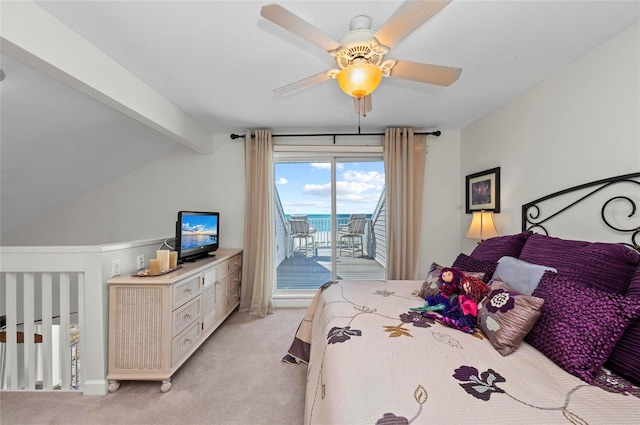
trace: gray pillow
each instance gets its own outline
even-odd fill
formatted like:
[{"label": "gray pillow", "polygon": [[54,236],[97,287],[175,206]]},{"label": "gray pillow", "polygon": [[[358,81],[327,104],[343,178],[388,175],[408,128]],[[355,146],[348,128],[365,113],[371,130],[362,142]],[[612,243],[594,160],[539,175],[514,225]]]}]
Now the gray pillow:
[{"label": "gray pillow", "polygon": [[498,278],[509,285],[513,289],[525,295],[531,295],[538,285],[545,271],[557,272],[555,268],[530,263],[513,257],[503,256],[498,260],[498,264],[493,276]]}]

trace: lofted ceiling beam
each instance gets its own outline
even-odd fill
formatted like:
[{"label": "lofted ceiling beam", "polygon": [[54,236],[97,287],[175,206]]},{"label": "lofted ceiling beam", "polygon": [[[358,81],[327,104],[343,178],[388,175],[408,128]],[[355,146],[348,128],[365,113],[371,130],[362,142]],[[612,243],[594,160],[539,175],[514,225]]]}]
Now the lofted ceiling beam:
[{"label": "lofted ceiling beam", "polygon": [[142,81],[52,16],[33,1],[3,1],[0,31],[0,48],[3,52],[36,69],[103,103],[141,123],[200,153],[207,154],[212,153],[213,143],[213,134],[206,128]]}]

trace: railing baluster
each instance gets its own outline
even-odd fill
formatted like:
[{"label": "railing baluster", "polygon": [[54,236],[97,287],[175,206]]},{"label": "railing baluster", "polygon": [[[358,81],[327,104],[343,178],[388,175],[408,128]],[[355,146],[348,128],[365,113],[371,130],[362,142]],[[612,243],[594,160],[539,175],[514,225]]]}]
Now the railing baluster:
[{"label": "railing baluster", "polygon": [[59,336],[60,358],[60,373],[61,387],[64,391],[70,389],[71,376],[70,353],[70,279],[68,273],[60,273],[60,331]]},{"label": "railing baluster", "polygon": [[15,391],[18,387],[18,354],[16,337],[17,333],[17,274],[12,272],[6,274],[6,307],[6,344],[7,366],[7,372],[6,376],[7,382],[7,389]]},{"label": "railing baluster", "polygon": [[22,295],[23,293],[23,334],[24,338],[23,347],[23,356],[24,362],[23,366],[24,386],[26,390],[35,390],[36,372],[36,357],[34,337],[35,333],[34,302],[34,273],[26,272],[23,276]]},{"label": "railing baluster", "polygon": [[42,298],[41,302],[42,306],[42,332],[43,340],[42,344],[43,356],[43,390],[52,390],[53,384],[53,364],[52,360],[53,346],[53,338],[52,327],[53,323],[52,302],[53,297],[52,284],[52,273],[42,273]]},{"label": "railing baluster", "polygon": [[76,374],[78,389],[82,390],[82,372],[78,366],[80,364],[79,357],[82,353],[82,344],[86,341],[86,327],[85,320],[86,322],[85,299],[85,285],[84,274],[77,274],[78,284],[78,312],[77,316],[79,329],[78,341],[76,347]]}]

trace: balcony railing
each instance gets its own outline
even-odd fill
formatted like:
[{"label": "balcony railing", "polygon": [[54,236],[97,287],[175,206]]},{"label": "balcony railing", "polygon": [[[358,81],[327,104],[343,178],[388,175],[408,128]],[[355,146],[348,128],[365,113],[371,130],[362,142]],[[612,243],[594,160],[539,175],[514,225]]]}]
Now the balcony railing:
[{"label": "balcony railing", "polygon": [[[313,232],[314,245],[311,249],[327,248],[331,248],[336,234],[331,227],[331,217],[314,217],[312,216],[308,218],[309,225]],[[372,229],[371,219],[367,219],[364,231],[362,235],[362,255],[372,257],[374,253],[369,249]],[[310,241],[292,241],[287,255],[290,256],[296,251],[310,249],[306,245]],[[338,229],[349,224],[349,218],[343,217],[337,217],[336,222]],[[291,240],[288,223],[284,223],[287,238]],[[337,249],[342,248],[338,243]]]}]

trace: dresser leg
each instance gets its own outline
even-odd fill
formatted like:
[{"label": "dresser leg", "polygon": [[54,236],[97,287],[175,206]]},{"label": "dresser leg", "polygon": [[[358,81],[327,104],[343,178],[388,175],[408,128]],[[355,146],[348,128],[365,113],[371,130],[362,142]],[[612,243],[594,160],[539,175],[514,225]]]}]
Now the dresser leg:
[{"label": "dresser leg", "polygon": [[171,388],[172,386],[172,382],[171,384],[170,379],[169,379],[162,381],[162,384],[160,388],[160,391],[164,393],[168,392]]},{"label": "dresser leg", "polygon": [[115,392],[119,389],[120,385],[120,382],[116,380],[110,380],[108,386],[108,392],[111,393]]}]

